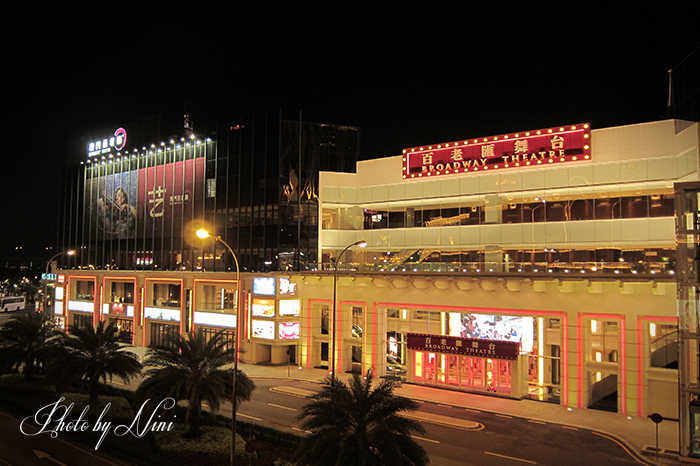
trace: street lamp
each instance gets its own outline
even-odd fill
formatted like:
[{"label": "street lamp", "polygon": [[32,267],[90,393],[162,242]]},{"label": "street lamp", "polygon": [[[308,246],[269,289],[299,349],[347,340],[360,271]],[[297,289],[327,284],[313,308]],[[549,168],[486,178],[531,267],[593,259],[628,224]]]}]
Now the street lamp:
[{"label": "street lamp", "polygon": [[337,304],[336,306],[337,284],[337,272],[342,255],[350,248],[356,246],[362,248],[366,247],[368,243],[363,240],[352,243],[344,248],[338,256],[335,262],[333,286],[333,302],[332,323],[331,346],[331,352],[330,356],[331,362],[331,379],[334,379],[336,370],[335,363],[336,320],[336,312]]},{"label": "street lamp", "polygon": [[43,310],[45,315],[48,315],[47,310],[48,286],[48,278],[49,270],[51,262],[59,256],[65,254],[71,256],[75,254],[76,250],[69,250],[67,251],[63,251],[56,254],[47,261],[46,270],[44,283]]},{"label": "street lamp", "polygon": [[236,325],[234,337],[235,344],[233,380],[232,401],[232,422],[231,437],[230,460],[230,465],[233,466],[235,451],[236,419],[237,408],[236,407],[236,402],[237,386],[236,388],[238,365],[239,341],[240,315],[239,311],[240,295],[240,271],[237,258],[231,247],[219,236],[214,237],[205,229],[196,230],[196,235],[201,239],[211,238],[222,243],[229,251],[232,255],[234,259],[236,267],[237,296],[236,303]]}]

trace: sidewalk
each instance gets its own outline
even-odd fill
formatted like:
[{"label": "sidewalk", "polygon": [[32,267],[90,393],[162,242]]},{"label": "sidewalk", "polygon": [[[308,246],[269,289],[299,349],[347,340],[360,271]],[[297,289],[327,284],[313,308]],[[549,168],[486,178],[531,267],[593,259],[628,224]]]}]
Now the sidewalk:
[{"label": "sidewalk", "polygon": [[[444,389],[406,383],[402,385],[399,394],[416,400],[438,403],[489,412],[508,415],[591,430],[612,437],[638,458],[649,464],[674,465],[688,464],[693,465],[700,464],[699,460],[692,460],[688,463],[678,461],[678,422],[665,420],[659,426],[659,460],[657,464],[655,455],[656,435],[655,424],[649,419],[596,410],[568,408],[556,404],[527,400],[515,400],[485,395],[479,395]],[[329,375],[326,370],[281,366],[256,365],[240,363],[239,368],[253,378],[276,378],[285,379],[289,377],[296,380],[304,380],[318,383]],[[350,374],[342,374],[342,380],[349,378]]]}]

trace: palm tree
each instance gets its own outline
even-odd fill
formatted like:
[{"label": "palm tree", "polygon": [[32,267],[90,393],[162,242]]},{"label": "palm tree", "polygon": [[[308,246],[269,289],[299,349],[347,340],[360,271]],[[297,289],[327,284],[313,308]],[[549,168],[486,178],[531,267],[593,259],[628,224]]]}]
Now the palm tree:
[{"label": "palm tree", "polygon": [[41,371],[46,368],[48,357],[51,353],[53,344],[60,331],[55,328],[52,318],[42,313],[31,312],[14,317],[0,328],[0,369],[7,368],[19,369],[22,365],[25,380],[31,381],[37,370]]},{"label": "palm tree", "polygon": [[[201,332],[185,334],[170,340],[171,345],[167,347],[149,348],[144,365],[151,368],[145,374],[145,378],[137,390],[137,398],[144,400],[148,398],[158,400],[171,397],[178,401],[187,400],[186,421],[190,427],[187,437],[196,438],[200,436],[200,417],[203,402],[207,402],[212,411],[217,412],[223,400],[231,400],[233,389],[233,368],[223,368],[231,362],[235,349],[229,346],[221,330],[208,339]],[[238,370],[236,380],[236,407],[242,402],[250,400],[255,384],[244,372]]]},{"label": "palm tree", "polygon": [[358,465],[363,466],[396,465],[421,466],[430,463],[426,451],[412,439],[411,432],[424,433],[423,427],[416,421],[403,417],[399,413],[417,410],[418,405],[415,401],[394,394],[394,389],[401,387],[399,381],[383,380],[372,390],[373,374],[369,369],[364,379],[358,374],[354,374],[351,383],[347,384],[336,378],[326,379],[322,390],[311,397],[312,401],[304,407],[298,419],[303,420],[302,428],[311,431],[311,435],[303,439],[296,456],[297,464],[312,466],[330,465],[343,466]]},{"label": "palm tree", "polygon": [[78,382],[87,387],[89,395],[89,403],[97,402],[101,379],[106,384],[107,375],[111,378],[116,375],[128,383],[132,377],[140,373],[142,365],[138,356],[134,353],[123,349],[119,342],[119,333],[114,320],[106,326],[104,321],[100,321],[95,329],[91,326],[84,328],[69,326],[69,334],[63,336],[55,358],[52,362],[50,375],[59,382]]}]

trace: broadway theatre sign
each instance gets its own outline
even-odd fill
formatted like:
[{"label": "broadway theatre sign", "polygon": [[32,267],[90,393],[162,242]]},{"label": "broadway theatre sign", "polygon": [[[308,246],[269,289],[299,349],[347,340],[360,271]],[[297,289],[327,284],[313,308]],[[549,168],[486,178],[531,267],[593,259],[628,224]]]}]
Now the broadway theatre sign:
[{"label": "broadway theatre sign", "polygon": [[520,167],[556,165],[565,162],[578,162],[590,160],[591,154],[590,127],[588,123],[579,124],[480,138],[403,149],[403,179],[409,179],[477,172],[482,173],[495,170],[510,169]]},{"label": "broadway theatre sign", "polygon": [[519,352],[519,343],[515,342],[464,338],[451,336],[409,333],[407,336],[407,347],[412,350],[479,357],[508,360],[517,360]]}]

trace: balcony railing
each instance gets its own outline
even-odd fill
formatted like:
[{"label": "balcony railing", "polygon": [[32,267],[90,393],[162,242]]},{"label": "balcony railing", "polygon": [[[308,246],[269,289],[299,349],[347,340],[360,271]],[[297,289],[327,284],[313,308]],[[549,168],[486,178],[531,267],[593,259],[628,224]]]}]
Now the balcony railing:
[{"label": "balcony railing", "polygon": [[[648,279],[664,279],[669,282],[675,280],[675,270],[668,262],[638,263],[614,262],[572,262],[568,263],[556,262],[552,263],[540,262],[471,262],[453,263],[427,262],[415,263],[405,262],[400,264],[392,263],[341,263],[338,270],[343,271],[397,273],[439,273],[501,275],[546,275],[590,277],[614,277],[618,276],[628,278],[638,277]],[[334,266],[330,263],[323,263],[320,271],[334,271]]]}]

